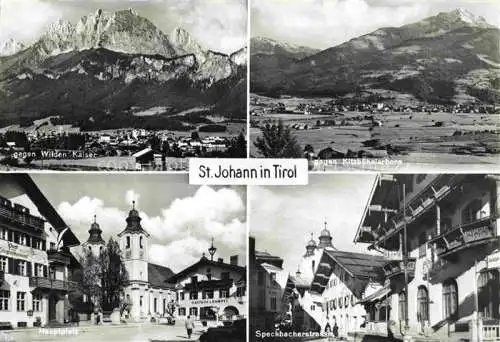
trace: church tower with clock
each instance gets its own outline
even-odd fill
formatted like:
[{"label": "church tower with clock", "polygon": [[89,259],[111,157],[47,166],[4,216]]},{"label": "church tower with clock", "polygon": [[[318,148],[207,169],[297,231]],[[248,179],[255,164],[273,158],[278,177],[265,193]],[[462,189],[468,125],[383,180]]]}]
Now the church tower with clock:
[{"label": "church tower with clock", "polygon": [[126,220],[126,227],[118,235],[120,247],[123,257],[123,261],[128,273],[129,283],[125,291],[126,300],[130,303],[130,316],[134,319],[139,319],[147,316],[151,314],[149,295],[148,273],[149,233],[144,230],[141,225],[141,219],[138,212],[135,207],[135,200]]},{"label": "church tower with clock", "polygon": [[[128,274],[128,282],[123,291],[124,301],[127,306],[126,313],[126,318],[132,321],[143,321],[148,320],[152,316],[164,315],[168,312],[169,304],[175,301],[175,292],[172,286],[165,281],[174,275],[170,268],[164,266],[151,263],[149,259],[150,235],[141,225],[141,218],[134,201],[126,219],[126,226],[118,235],[118,241],[120,248],[123,262]],[[101,237],[102,231],[95,220],[89,231],[89,240],[84,248],[98,256],[104,248],[104,241]]]}]

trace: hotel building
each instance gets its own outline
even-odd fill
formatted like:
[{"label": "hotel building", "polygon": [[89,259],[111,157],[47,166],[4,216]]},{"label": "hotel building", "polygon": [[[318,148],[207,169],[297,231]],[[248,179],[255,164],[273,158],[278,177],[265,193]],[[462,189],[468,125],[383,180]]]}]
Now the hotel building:
[{"label": "hotel building", "polygon": [[383,301],[387,302],[389,315],[384,321],[372,319],[373,323],[382,326],[396,336],[430,335],[436,338],[457,340],[464,338],[474,341],[500,338],[499,316],[499,276],[500,260],[499,245],[500,179],[498,175],[433,174],[401,175],[379,175],[372,189],[356,236],[354,241],[368,244],[368,248],[388,258],[384,266],[385,287],[375,296],[366,302],[373,307]]},{"label": "hotel building", "polygon": [[230,263],[226,263],[220,258],[216,261],[212,260],[216,249],[213,244],[209,250],[210,260],[204,254],[199,261],[190,266],[168,279],[168,284],[175,287],[177,303],[177,317],[184,320],[189,314],[193,319],[213,325],[220,321],[231,320],[246,316],[247,307],[246,284],[246,268],[238,265],[238,257],[233,255],[230,259]]},{"label": "hotel building", "polygon": [[23,327],[44,326],[48,324],[62,324],[67,320],[69,307],[68,294],[74,283],[71,281],[73,272],[81,266],[70,252],[69,247],[80,245],[79,241],[30,177],[25,174],[1,174],[0,179],[0,321],[2,325],[10,325],[14,327]]}]

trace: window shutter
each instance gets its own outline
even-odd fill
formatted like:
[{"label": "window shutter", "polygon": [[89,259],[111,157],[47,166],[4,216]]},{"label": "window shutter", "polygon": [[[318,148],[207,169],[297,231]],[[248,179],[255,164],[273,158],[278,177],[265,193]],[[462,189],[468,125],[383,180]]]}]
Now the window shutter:
[{"label": "window shutter", "polygon": [[25,263],[28,265],[26,265],[27,269],[27,276],[30,277],[32,276],[32,263],[30,262]]},{"label": "window shutter", "polygon": [[34,263],[34,276],[36,277],[40,276],[38,274],[38,264],[36,263]]}]

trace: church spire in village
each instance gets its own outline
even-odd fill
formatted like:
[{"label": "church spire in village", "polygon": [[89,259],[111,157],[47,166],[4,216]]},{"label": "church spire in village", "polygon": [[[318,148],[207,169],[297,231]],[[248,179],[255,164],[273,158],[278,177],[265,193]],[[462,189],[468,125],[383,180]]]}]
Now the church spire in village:
[{"label": "church spire in village", "polygon": [[319,243],[318,248],[324,248],[329,247],[333,248],[332,241],[332,237],[330,232],[327,227],[327,223],[326,218],[324,222],[324,227],[323,229],[320,233],[319,239]]},{"label": "church spire in village", "polygon": [[98,223],[97,222],[96,215],[94,215],[94,219],[92,224],[91,225],[89,231],[88,229],[89,235],[89,239],[88,237],[87,243],[92,244],[104,244],[105,242],[101,236],[102,232]]},{"label": "church spire in village", "polygon": [[305,257],[314,255],[314,251],[317,247],[316,241],[315,241],[313,237],[313,233],[311,233],[311,238],[308,242],[306,246],[306,252]]}]

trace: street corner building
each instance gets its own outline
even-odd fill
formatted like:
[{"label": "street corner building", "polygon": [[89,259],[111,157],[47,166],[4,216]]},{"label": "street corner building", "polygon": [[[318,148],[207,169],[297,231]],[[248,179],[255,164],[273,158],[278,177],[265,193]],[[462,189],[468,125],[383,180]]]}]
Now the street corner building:
[{"label": "street corner building", "polygon": [[[125,227],[118,235],[118,241],[122,255],[123,262],[128,274],[127,286],[123,290],[127,307],[124,317],[128,322],[140,322],[153,318],[167,315],[172,316],[171,308],[175,301],[174,285],[165,282],[175,274],[170,268],[149,262],[150,235],[141,225],[141,218],[134,204],[125,220]],[[95,218],[89,230],[89,239],[82,244],[83,250],[89,252],[98,257],[105,248],[105,242],[101,235],[103,231]]]},{"label": "street corner building", "polygon": [[76,283],[72,282],[74,271],[81,267],[78,261],[71,253],[69,248],[81,244],[74,234],[30,177],[25,174],[1,174],[0,180],[0,325],[5,328],[44,326],[50,323],[60,324],[65,322],[69,308],[68,293]]},{"label": "street corner building", "polygon": [[247,312],[246,273],[246,267],[239,265],[238,256],[231,256],[229,263],[224,262],[223,258],[213,258],[217,248],[212,244],[209,249],[210,259],[203,254],[199,261],[184,269],[167,280],[169,284],[175,288],[175,292],[177,307],[177,318],[185,319],[189,316],[204,326],[216,326],[246,318]]},{"label": "street corner building", "polygon": [[383,268],[384,281],[374,293],[366,295],[361,301],[368,312],[366,330],[370,333],[399,336],[428,336],[441,340],[445,339],[478,341],[499,339],[499,271],[500,263],[498,222],[500,209],[498,198],[500,187],[499,175],[434,174],[402,175],[380,175],[373,188],[354,241],[369,244],[369,249],[379,252],[385,258]]}]

